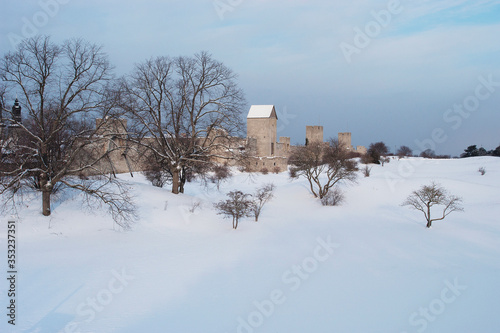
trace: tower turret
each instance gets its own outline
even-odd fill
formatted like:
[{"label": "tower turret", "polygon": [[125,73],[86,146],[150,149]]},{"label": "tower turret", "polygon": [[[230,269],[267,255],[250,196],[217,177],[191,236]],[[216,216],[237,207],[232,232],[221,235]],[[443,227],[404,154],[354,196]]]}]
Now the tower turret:
[{"label": "tower turret", "polygon": [[22,119],[21,114],[21,110],[22,108],[17,98],[16,98],[15,102],[12,108],[12,113],[14,121],[18,123],[21,123]]}]

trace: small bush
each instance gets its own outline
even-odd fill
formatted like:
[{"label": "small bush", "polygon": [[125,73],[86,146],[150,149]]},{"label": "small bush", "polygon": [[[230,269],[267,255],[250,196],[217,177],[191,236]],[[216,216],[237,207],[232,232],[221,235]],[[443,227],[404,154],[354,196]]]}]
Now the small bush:
[{"label": "small bush", "polygon": [[273,168],[273,172],[276,174],[279,174],[281,171],[280,167],[276,166]]},{"label": "small bush", "polygon": [[487,170],[483,167],[480,167],[478,170],[478,171],[481,175],[485,175],[486,171]]},{"label": "small bush", "polygon": [[367,165],[366,165],[364,169],[362,171],[364,176],[366,177],[370,177],[371,172],[372,168]]},{"label": "small bush", "polygon": [[193,202],[192,203],[190,209],[189,207],[189,212],[191,213],[195,213],[197,209],[201,207],[202,203],[199,201],[195,201]]},{"label": "small bush", "polygon": [[230,168],[226,165],[215,165],[213,168],[213,173],[209,178],[209,179],[212,183],[216,184],[218,190],[220,189],[220,185],[227,180],[232,177],[232,174]]},{"label": "small bush", "polygon": [[380,161],[381,165],[384,166],[384,164],[389,163],[390,163],[391,159],[388,157],[381,157],[379,161]]},{"label": "small bush", "polygon": [[246,217],[251,215],[251,210],[254,204],[252,200],[247,198],[251,195],[236,190],[228,193],[227,195],[229,199],[220,201],[214,205],[215,209],[217,210],[219,215],[224,215],[224,218],[232,218],[233,229],[237,229],[239,220],[241,218]]},{"label": "small bush", "polygon": [[261,169],[261,173],[264,175],[266,175],[270,172],[269,171],[268,169],[264,167],[264,168]]},{"label": "small bush", "polygon": [[156,170],[152,170],[148,171],[144,171],[143,173],[148,181],[150,181],[153,186],[162,188],[165,184],[170,183],[172,178],[170,174],[170,173],[164,171]]},{"label": "small bush", "polygon": [[252,196],[253,198],[253,203],[251,207],[251,210],[255,218],[256,223],[257,222],[260,215],[262,209],[265,204],[274,197],[274,196],[273,192],[275,188],[275,184],[269,183],[257,189],[256,193]]},{"label": "small bush", "polygon": [[343,192],[339,189],[335,188],[331,190],[321,199],[322,206],[338,206],[345,200]]}]

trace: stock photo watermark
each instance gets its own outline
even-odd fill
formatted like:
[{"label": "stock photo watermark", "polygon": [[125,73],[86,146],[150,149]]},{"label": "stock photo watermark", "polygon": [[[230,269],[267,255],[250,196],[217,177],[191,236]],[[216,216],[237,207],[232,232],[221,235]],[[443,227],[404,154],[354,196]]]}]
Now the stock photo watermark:
[{"label": "stock photo watermark", "polygon": [[387,4],[385,9],[377,11],[371,11],[371,16],[373,20],[368,21],[363,28],[357,26],[353,28],[355,34],[352,43],[342,42],[339,45],[346,61],[351,64],[353,55],[361,53],[363,49],[367,48],[371,44],[372,40],[378,37],[382,33],[383,29],[388,27],[393,20],[394,17],[402,13],[404,9],[400,0],[390,0]]},{"label": "stock photo watermark", "polygon": [[[483,76],[478,77],[479,82],[472,93],[464,98],[461,102],[455,104],[444,112],[442,118],[445,124],[449,126],[448,128],[444,127],[437,127],[432,130],[428,138],[422,140],[416,139],[414,142],[419,149],[418,154],[427,150],[435,150],[439,144],[445,143],[449,138],[449,131],[458,131],[463,124],[463,122],[480,109],[481,103],[489,99],[497,90],[500,86],[500,81],[496,81],[491,73],[487,77]],[[424,162],[421,160],[415,159],[399,164],[397,174],[390,172],[385,172],[385,178],[391,189],[394,193],[397,185],[405,180],[416,172],[417,167]]]},{"label": "stock photo watermark", "polygon": [[[421,307],[416,311],[410,314],[408,321],[410,326],[414,327],[416,332],[421,333],[427,329],[429,325],[437,320],[439,316],[443,314],[448,307],[458,299],[467,288],[467,286],[460,284],[457,277],[451,282],[447,280],[444,282],[445,286],[440,292],[440,296],[430,301],[427,306]],[[400,333],[409,333],[407,330]]]},{"label": "stock photo watermark", "polygon": [[279,109],[275,112],[277,112],[277,116],[280,121],[280,125],[277,128],[277,133],[278,133],[284,130],[291,122],[291,120],[296,119],[297,115],[293,113],[288,113],[288,110],[286,106],[281,109]]},{"label": "stock photo watermark", "polygon": [[221,21],[224,20],[224,15],[229,12],[232,12],[245,1],[243,0],[214,0],[213,3],[214,8],[218,16]]},{"label": "stock photo watermark", "polygon": [[18,273],[17,269],[16,246],[17,245],[16,238],[16,219],[9,219],[7,223],[7,279],[8,283],[7,294],[8,298],[7,311],[7,320],[8,324],[15,326],[16,324],[16,307],[19,305],[16,303],[17,283]]},{"label": "stock photo watermark", "polygon": [[105,288],[101,289],[93,296],[89,296],[76,307],[77,320],[69,322],[59,333],[68,333],[79,332],[79,327],[84,323],[90,323],[96,318],[97,314],[101,312],[112,303],[115,297],[123,292],[130,282],[136,279],[133,275],[129,275],[123,267],[120,272],[113,270],[111,272],[112,277],[108,282]]},{"label": "stock photo watermark", "polygon": [[283,305],[288,299],[287,295],[300,289],[303,283],[309,279],[311,275],[319,269],[320,265],[330,259],[336,249],[340,248],[339,244],[332,242],[331,235],[325,239],[318,237],[316,241],[317,243],[311,255],[305,258],[298,264],[293,265],[288,269],[284,271],[281,277],[281,281],[284,287],[275,289],[270,292],[268,297],[260,301],[257,300],[253,302],[253,310],[245,316],[240,316],[236,319],[238,324],[236,328],[236,333],[253,333],[265,323],[266,319],[269,319],[275,312],[278,306]]},{"label": "stock photo watermark", "polygon": [[37,11],[30,17],[23,16],[21,19],[22,25],[20,32],[18,33],[11,32],[7,34],[8,39],[12,47],[16,48],[24,39],[33,37],[39,34],[40,30],[48,24],[59,12],[62,5],[68,4],[71,0],[39,0],[38,3],[40,10]]}]

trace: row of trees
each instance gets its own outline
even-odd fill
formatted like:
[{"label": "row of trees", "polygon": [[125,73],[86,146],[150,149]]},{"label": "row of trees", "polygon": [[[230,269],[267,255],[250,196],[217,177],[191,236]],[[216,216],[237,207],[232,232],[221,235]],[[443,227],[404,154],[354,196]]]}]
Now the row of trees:
[{"label": "row of trees", "polygon": [[[387,146],[382,142],[378,142],[370,144],[370,145],[365,156],[364,155],[362,161],[367,164],[372,163],[379,164],[383,163],[382,159],[383,156],[391,155]],[[482,147],[478,148],[477,145],[471,145],[465,149],[463,153],[459,156],[462,158],[482,156],[496,156],[500,157],[500,146],[492,150],[487,150]],[[407,146],[402,145],[397,149],[395,155],[400,158],[413,156],[413,150]],[[420,157],[431,158],[450,158],[450,155],[437,155],[432,149],[427,149],[419,154]]]},{"label": "row of trees", "polygon": [[477,148],[477,145],[472,145],[467,148],[463,151],[465,152],[460,155],[461,158],[473,157],[484,156],[495,156],[500,157],[500,146],[499,146],[493,150],[491,150],[487,151],[484,147]]},{"label": "row of trees", "polygon": [[[56,189],[69,188],[80,191],[110,208],[115,218],[124,226],[133,218],[133,206],[125,186],[112,177],[87,177],[81,175],[104,174],[99,168],[116,146],[103,150],[106,140],[123,133],[108,133],[108,137],[102,137],[104,122],[96,126],[95,119],[127,118],[129,122],[127,143],[150,161],[151,167],[167,172],[171,180],[173,193],[182,192],[189,172],[195,170],[209,170],[214,157],[228,158],[217,153],[227,148],[224,139],[239,132],[243,128],[241,113],[245,102],[242,90],[238,87],[235,74],[222,63],[212,58],[210,54],[202,52],[190,57],[156,57],[136,65],[130,74],[117,78],[107,56],[101,47],[79,39],[71,40],[58,44],[51,41],[50,37],[39,36],[24,40],[15,51],[5,54],[0,62],[0,97],[3,119],[18,129],[17,140],[3,138],[0,148],[0,193],[5,201],[13,202],[24,187],[42,191],[43,215],[51,215],[50,200]],[[23,108],[23,121],[19,121],[6,106],[6,101],[13,100],[14,96],[18,97]]]}]

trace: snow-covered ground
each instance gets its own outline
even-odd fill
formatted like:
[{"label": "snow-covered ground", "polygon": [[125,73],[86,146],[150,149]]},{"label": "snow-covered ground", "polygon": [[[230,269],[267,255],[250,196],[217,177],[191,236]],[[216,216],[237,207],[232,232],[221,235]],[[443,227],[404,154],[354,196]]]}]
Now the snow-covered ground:
[{"label": "snow-covered ground", "polygon": [[[485,157],[456,160],[426,160],[413,158],[373,167],[371,177],[358,176],[358,184],[343,186],[347,200],[339,207],[324,207],[310,195],[304,179],[290,181],[286,173],[253,176],[238,173],[219,190],[206,190],[197,183],[187,184],[185,194],[175,196],[166,189],[153,188],[139,173],[133,177],[120,175],[132,185],[141,220],[128,232],[114,231],[112,219],[101,210],[82,210],[78,197],[61,199],[54,203],[52,217],[40,216],[40,199],[26,202],[17,225],[17,260],[18,266],[16,327],[7,324],[8,281],[1,282],[1,332],[173,332],[177,333],[328,332],[499,332],[500,326],[500,182],[500,158]],[[465,213],[454,213],[426,230],[423,214],[400,205],[411,191],[434,180],[464,199]],[[276,185],[275,198],[265,206],[258,223],[246,217],[234,231],[230,221],[217,214],[211,205],[233,189],[251,192],[269,181]],[[6,273],[7,218],[2,216],[0,235],[1,268]],[[202,206],[193,213],[189,210],[198,201]],[[485,166],[487,173],[482,177],[477,170]]]}]

